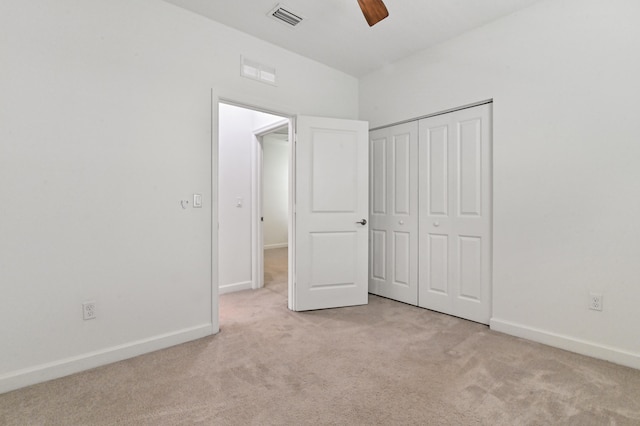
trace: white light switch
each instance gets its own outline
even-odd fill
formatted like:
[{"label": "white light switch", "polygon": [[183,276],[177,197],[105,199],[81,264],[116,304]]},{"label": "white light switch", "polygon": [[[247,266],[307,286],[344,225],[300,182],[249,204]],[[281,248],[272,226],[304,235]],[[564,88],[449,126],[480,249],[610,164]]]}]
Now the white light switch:
[{"label": "white light switch", "polygon": [[236,200],[236,207],[241,208],[243,205],[243,198],[239,197]]},{"label": "white light switch", "polygon": [[194,194],[193,197],[193,207],[196,208],[201,208],[202,206],[202,194]]}]

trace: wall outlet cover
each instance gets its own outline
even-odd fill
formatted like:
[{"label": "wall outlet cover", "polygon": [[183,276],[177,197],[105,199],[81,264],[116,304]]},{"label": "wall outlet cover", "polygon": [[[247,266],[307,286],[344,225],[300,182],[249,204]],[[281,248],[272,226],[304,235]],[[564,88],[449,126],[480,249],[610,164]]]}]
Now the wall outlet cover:
[{"label": "wall outlet cover", "polygon": [[603,298],[602,294],[590,293],[589,298],[589,309],[593,310],[602,311],[603,309]]},{"label": "wall outlet cover", "polygon": [[88,320],[95,319],[96,317],[96,304],[94,301],[90,301],[82,304],[83,312],[83,318],[84,320]]}]

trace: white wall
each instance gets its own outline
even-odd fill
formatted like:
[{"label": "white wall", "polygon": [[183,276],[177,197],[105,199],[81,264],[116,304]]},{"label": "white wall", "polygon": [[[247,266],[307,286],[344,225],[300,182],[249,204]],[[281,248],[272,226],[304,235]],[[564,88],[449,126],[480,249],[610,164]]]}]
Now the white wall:
[{"label": "white wall", "polygon": [[[640,340],[638,336],[640,288],[640,226],[639,168],[640,152],[637,103],[640,98],[640,27],[637,23],[640,7],[638,0],[549,0],[361,78],[360,91],[360,119],[370,120],[373,127],[486,99],[494,98],[494,253],[493,285],[494,291],[492,328],[543,342],[640,368]],[[604,294],[604,311],[598,312],[586,309],[589,291]]]},{"label": "white wall", "polygon": [[[357,81],[351,77],[158,0],[31,0],[3,0],[0,4],[0,192],[2,199],[0,210],[0,392],[217,332],[217,294],[211,290],[217,271],[214,261],[216,242],[212,240],[212,186],[212,87],[217,95],[286,112],[352,118],[357,116]],[[278,72],[278,88],[239,77],[239,61],[241,55],[275,66]],[[93,321],[82,321],[81,302],[96,300],[98,317]],[[204,208],[182,210],[179,200],[189,200],[195,192],[204,194]]]},{"label": "white wall", "polygon": [[[219,282],[220,294],[224,293],[252,288],[254,278],[252,274],[252,188],[253,184],[252,159],[257,143],[258,143],[253,131],[273,123],[283,121],[283,117],[226,104],[220,104],[219,113],[219,168],[218,195],[219,234],[218,238],[219,256]],[[237,204],[238,197],[242,199],[241,208]]]},{"label": "white wall", "polygon": [[265,249],[283,247],[288,245],[288,227],[289,149],[288,136],[279,134],[268,134],[263,137],[263,211],[264,219],[263,228]]}]

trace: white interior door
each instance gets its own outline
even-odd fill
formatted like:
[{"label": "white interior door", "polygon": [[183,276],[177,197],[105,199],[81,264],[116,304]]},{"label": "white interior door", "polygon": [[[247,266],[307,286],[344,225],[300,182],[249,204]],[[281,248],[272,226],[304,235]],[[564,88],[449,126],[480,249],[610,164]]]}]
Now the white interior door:
[{"label": "white interior door", "polygon": [[419,306],[487,324],[491,313],[491,105],[487,104],[421,120],[419,124],[420,149],[419,194],[419,254],[420,258],[419,277]]},{"label": "white interior door", "polygon": [[369,291],[374,294],[414,305],[418,305],[418,121],[411,122],[377,130],[370,132],[370,250]]},{"label": "white interior door", "polygon": [[295,234],[295,268],[291,309],[298,311],[366,304],[368,300],[367,265],[368,261],[368,122],[299,116],[296,121],[294,230]]}]

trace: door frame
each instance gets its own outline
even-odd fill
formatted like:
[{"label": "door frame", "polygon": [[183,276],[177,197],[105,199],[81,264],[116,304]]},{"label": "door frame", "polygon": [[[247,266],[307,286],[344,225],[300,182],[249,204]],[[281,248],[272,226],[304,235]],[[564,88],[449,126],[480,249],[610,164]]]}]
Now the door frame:
[{"label": "door frame", "polygon": [[[264,175],[263,152],[264,147],[263,142],[263,137],[275,131],[285,127],[290,128],[291,124],[291,120],[287,118],[283,118],[282,120],[275,122],[253,131],[254,136],[251,163],[252,201],[252,230],[251,234],[252,240],[252,289],[256,289],[264,287],[264,228],[263,215],[264,187],[263,183]],[[288,188],[289,193],[288,199],[291,198],[290,188]]]},{"label": "door frame", "polygon": [[[211,143],[211,230],[211,299],[212,303],[211,316],[213,326],[213,333],[219,332],[219,204],[218,196],[219,192],[219,107],[220,103],[283,117],[280,122],[281,126],[284,120],[288,120],[289,136],[289,176],[288,261],[288,308],[292,310],[292,304],[295,288],[294,284],[295,270],[295,218],[294,214],[295,198],[295,134],[296,114],[247,102],[235,100],[241,96],[222,96],[217,94],[215,89],[211,89],[211,112],[212,116]],[[252,246],[251,250],[252,262],[252,275],[256,272],[253,260],[258,249],[254,247],[256,240],[255,235],[255,219],[258,215],[253,216],[254,204],[252,210]],[[254,153],[256,148],[254,142]]]}]

